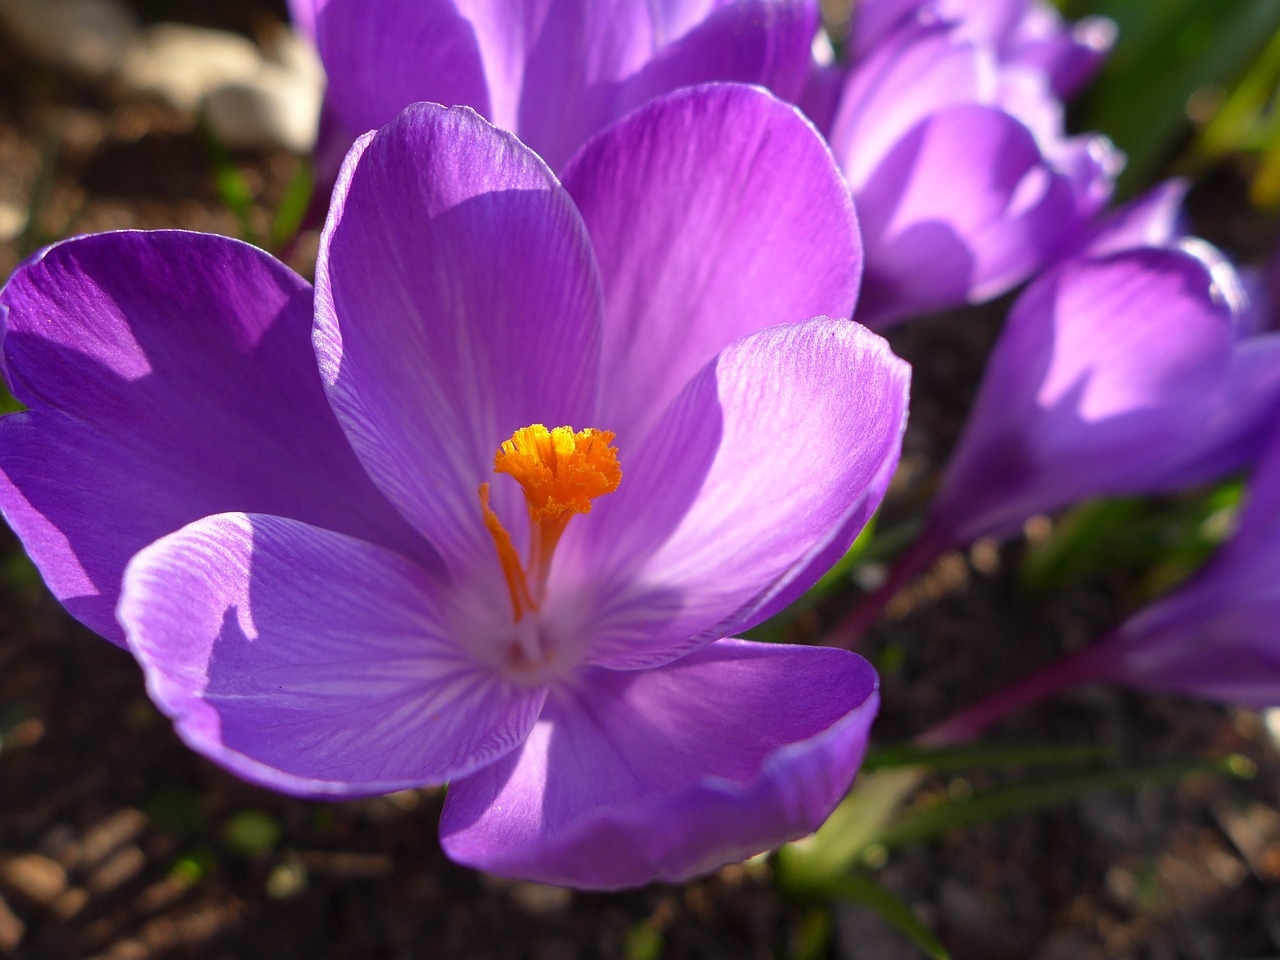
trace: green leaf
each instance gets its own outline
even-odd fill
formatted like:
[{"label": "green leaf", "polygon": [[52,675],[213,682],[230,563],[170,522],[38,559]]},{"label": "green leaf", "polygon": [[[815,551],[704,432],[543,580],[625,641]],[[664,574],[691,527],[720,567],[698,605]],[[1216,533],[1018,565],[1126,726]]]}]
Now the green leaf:
[{"label": "green leaf", "polygon": [[934,933],[916,914],[910,905],[865,872],[855,871],[807,885],[791,887],[789,892],[803,896],[845,900],[870,909],[909,938],[934,960],[950,960],[950,955]]},{"label": "green leaf", "polygon": [[269,240],[272,250],[279,250],[295,237],[310,205],[315,188],[314,174],[311,163],[303,158],[287,184],[284,193],[276,210],[269,232]]},{"label": "green leaf", "polygon": [[1102,792],[1134,790],[1147,785],[1175,782],[1193,774],[1203,774],[1240,777],[1249,775],[1239,756],[1219,760],[1170,762],[1149,766],[1081,774],[1028,784],[1020,784],[975,794],[963,799],[944,800],[933,805],[906,811],[877,833],[875,840],[886,848],[921,842],[951,830],[1057,806]]},{"label": "green leaf", "polygon": [[1097,745],[1058,746],[976,742],[944,747],[923,747],[908,743],[896,745],[869,752],[862,766],[863,772],[906,767],[920,767],[931,771],[999,767],[1020,767],[1070,764],[1106,760],[1114,756],[1114,748]]},{"label": "green leaf", "polygon": [[[1111,16],[1119,26],[1118,42],[1109,62],[1083,102],[1082,127],[1106,132],[1130,159],[1119,184],[1121,194],[1130,193],[1149,180],[1152,171],[1187,128],[1186,104],[1197,90],[1215,87],[1230,88],[1251,64],[1280,24],[1280,3],[1271,0],[1151,0],[1102,0],[1088,5],[1089,11]],[[1074,4],[1072,14],[1084,13],[1085,4]]]},{"label": "green leaf", "polygon": [[281,828],[275,817],[266,811],[249,809],[241,811],[233,815],[224,825],[221,832],[221,838],[224,845],[234,852],[249,857],[265,854],[276,846],[281,836]]},{"label": "green leaf", "polygon": [[225,147],[208,125],[201,123],[201,133],[216,193],[223,205],[236,216],[242,240],[256,245],[260,242],[252,222],[254,195],[247,181],[235,165]]}]

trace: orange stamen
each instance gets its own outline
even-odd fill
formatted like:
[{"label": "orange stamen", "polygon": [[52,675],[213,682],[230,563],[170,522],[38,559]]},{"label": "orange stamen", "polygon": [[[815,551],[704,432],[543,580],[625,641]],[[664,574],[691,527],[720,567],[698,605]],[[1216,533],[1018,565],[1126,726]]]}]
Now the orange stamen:
[{"label": "orange stamen", "polygon": [[543,596],[555,548],[573,515],[590,513],[593,498],[615,491],[622,479],[612,432],[589,429],[575,431],[566,425],[549,430],[540,423],[516,430],[495,454],[494,471],[512,476],[524,489],[531,525],[530,548],[527,567],[521,568],[510,537],[488,505],[488,484],[480,487],[486,526],[494,539],[509,588],[517,622],[525,609],[537,610],[535,598]]}]

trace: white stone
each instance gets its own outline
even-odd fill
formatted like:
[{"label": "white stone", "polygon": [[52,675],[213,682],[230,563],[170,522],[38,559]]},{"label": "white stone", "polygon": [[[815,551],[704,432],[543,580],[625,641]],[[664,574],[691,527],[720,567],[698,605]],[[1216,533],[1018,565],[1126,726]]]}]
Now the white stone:
[{"label": "white stone", "polygon": [[179,24],[165,23],[147,28],[143,41],[135,45],[123,64],[122,79],[135,90],[160,96],[177,108],[190,111],[196,110],[210,92],[226,85],[249,82],[261,71],[265,62],[256,45],[246,38],[228,32]]},{"label": "white stone", "polygon": [[16,204],[6,201],[0,201],[0,242],[7,242],[18,238],[26,228],[28,217],[27,211]]},{"label": "white stone", "polygon": [[138,42],[140,31],[129,8],[119,0],[0,0],[0,23],[25,53],[54,66],[96,81],[112,74],[122,66],[129,52]]},{"label": "white stone", "polygon": [[204,102],[204,116],[215,136],[229,148],[281,147],[299,153],[309,153],[315,145],[321,100],[321,88],[274,64],[266,64],[252,79],[222,86],[207,95]]}]

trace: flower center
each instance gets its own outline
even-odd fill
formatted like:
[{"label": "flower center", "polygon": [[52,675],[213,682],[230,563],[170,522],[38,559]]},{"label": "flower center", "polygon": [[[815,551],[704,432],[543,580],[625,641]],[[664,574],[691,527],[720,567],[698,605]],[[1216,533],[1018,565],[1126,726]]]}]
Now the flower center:
[{"label": "flower center", "polygon": [[576,431],[564,425],[550,430],[540,423],[518,429],[495,453],[494,470],[514,477],[524,490],[530,521],[529,554],[522,564],[506,529],[489,505],[489,483],[481,484],[479,493],[485,524],[494,541],[513,607],[514,619],[518,624],[526,611],[537,611],[544,594],[554,551],[572,516],[591,512],[593,498],[616,491],[622,477],[615,447],[611,446],[615,433],[591,429]]}]

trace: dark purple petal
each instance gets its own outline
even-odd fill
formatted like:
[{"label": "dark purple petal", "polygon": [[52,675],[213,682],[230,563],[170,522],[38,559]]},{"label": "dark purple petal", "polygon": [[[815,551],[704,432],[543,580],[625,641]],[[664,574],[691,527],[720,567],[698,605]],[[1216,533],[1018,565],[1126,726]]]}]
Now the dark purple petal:
[{"label": "dark purple petal", "polygon": [[[328,79],[326,96],[344,127],[357,135],[391,122],[405,106],[421,100],[470,106],[488,117],[491,109],[484,57],[474,25],[455,3],[437,0],[330,0],[310,3],[315,36]],[[294,17],[298,19],[299,0],[294,0]],[[510,29],[517,33],[519,24],[511,23]]]},{"label": "dark purple petal", "polygon": [[553,691],[542,717],[521,750],[450,787],[441,821],[442,846],[452,859],[490,872],[579,887],[612,889],[658,881],[676,883],[807,834],[820,825],[848,787],[861,762],[878,702],[875,674],[864,660],[841,650],[766,645],[725,639],[658,670],[631,672],[585,670],[573,684]]},{"label": "dark purple petal", "polygon": [[[408,108],[394,123],[359,141],[345,163],[322,240],[317,269],[316,348],[331,401],[359,457],[390,499],[455,562],[493,561],[493,546],[481,522],[477,488],[493,477],[493,453],[516,429],[532,424],[594,426],[602,303],[597,269],[579,213],[544,163],[509,134],[496,130],[469,109],[420,104]],[[504,518],[523,514],[522,498],[505,486],[495,488],[495,508]]]},{"label": "dark purple petal", "polygon": [[1280,707],[1280,553],[1280,432],[1274,432],[1270,448],[1252,476],[1247,501],[1239,521],[1238,532],[1196,577],[1125,624],[1117,633],[1089,652],[1089,661],[1097,676],[1141,688],[1168,690],[1249,707]]},{"label": "dark purple petal", "polygon": [[383,793],[466,775],[505,755],[523,740],[540,712],[546,689],[514,686],[467,654],[455,639],[441,582],[393,553],[354,539],[277,517],[224,514],[200,520],[142,550],[127,568],[119,613],[131,648],[146,673],[149,692],[189,746],[242,777],[277,790],[305,796],[351,796]]},{"label": "dark purple petal", "polygon": [[623,485],[570,528],[551,576],[550,592],[591,583],[598,609],[590,654],[596,664],[629,669],[668,661],[691,646],[748,628],[809,586],[847,546],[878,505],[896,465],[906,415],[909,369],[881,340],[854,322],[822,319],[773,327],[737,342],[704,368],[669,408],[641,448],[623,464]]},{"label": "dark purple petal", "polygon": [[566,0],[530,0],[492,4],[439,0],[329,0],[317,17],[319,46],[329,76],[331,95],[349,129],[364,130],[387,124],[404,105],[421,100],[470,105],[502,128],[510,130],[557,168],[591,135],[648,99],[686,85],[717,80],[766,84],[786,97],[797,97],[806,77],[810,45],[819,23],[815,0],[717,0],[652,4],[635,0],[606,4]]},{"label": "dark purple petal", "polygon": [[564,182],[585,218],[602,272],[606,306],[602,364],[601,426],[617,433],[621,451],[634,450],[670,401],[703,365],[733,341],[771,325],[823,316],[849,317],[856,299],[862,257],[852,201],[827,148],[795,108],[754,87],[713,85],[682,91],[650,104],[591,141],[567,167]]},{"label": "dark purple petal", "polygon": [[1031,132],[1021,122],[997,108],[971,105],[942,109],[902,138],[863,187],[853,190],[863,230],[865,274],[857,318],[877,329],[914,315],[966,302],[980,302],[1009,290],[1079,238],[1090,218],[1103,205],[1112,162],[1100,141],[1082,141],[1065,170],[1046,159]]},{"label": "dark purple petal", "polygon": [[959,544],[983,535],[1005,535],[1036,513],[1053,510],[1085,497],[1157,492],[1205,480],[1251,460],[1280,407],[1280,335],[1238,340],[1240,303],[1232,270],[1200,247],[1186,250],[1142,249],[1095,259],[1077,259],[1036,282],[1018,299],[989,363],[982,387],[934,508],[934,524]]},{"label": "dark purple petal", "polygon": [[113,615],[124,565],[142,546],[204,515],[233,510],[271,511],[406,551],[428,566],[433,555],[374,487],[347,444],[324,395],[310,341],[312,291],[302,279],[258,249],[226,238],[179,232],[122,232],[69,240],[49,248],[20,267],[0,293],[6,373],[10,388],[31,410],[0,419],[0,507],[55,593],[73,615],[115,643],[124,642]]}]

